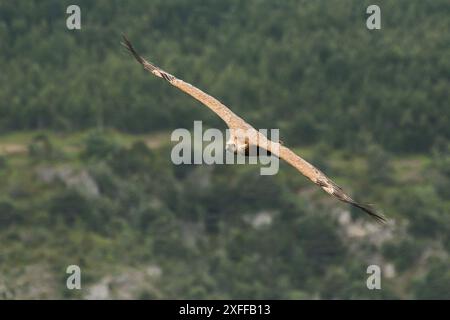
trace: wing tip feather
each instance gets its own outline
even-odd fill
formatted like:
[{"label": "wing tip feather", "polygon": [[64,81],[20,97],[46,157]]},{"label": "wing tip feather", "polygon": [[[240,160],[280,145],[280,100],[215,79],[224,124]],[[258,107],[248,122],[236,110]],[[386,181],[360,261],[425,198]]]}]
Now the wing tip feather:
[{"label": "wing tip feather", "polygon": [[[332,191],[331,194],[338,198],[338,199],[342,201],[350,204],[362,210],[368,214],[373,218],[380,224],[385,224],[388,222],[386,217],[381,213],[376,210],[372,205],[368,204],[364,204],[354,201],[352,198],[345,194],[341,187],[340,187],[330,180],[328,178],[328,182],[331,186]],[[328,184],[323,184],[321,188],[328,186]]]},{"label": "wing tip feather", "polygon": [[386,217],[381,213],[376,210],[375,210],[373,206],[369,204],[363,204],[353,201],[349,203],[350,204],[359,208],[366,212],[368,214],[375,219],[378,223],[382,224],[386,224],[388,221]]},{"label": "wing tip feather", "polygon": [[125,47],[134,57],[140,64],[145,65],[145,61],[135,50],[133,46],[124,33],[122,33],[122,38],[123,42],[121,42],[121,45]]}]

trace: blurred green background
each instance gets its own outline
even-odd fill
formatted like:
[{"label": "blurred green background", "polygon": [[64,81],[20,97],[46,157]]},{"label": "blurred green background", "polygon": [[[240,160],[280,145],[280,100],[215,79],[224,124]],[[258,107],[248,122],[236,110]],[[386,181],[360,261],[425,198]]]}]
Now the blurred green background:
[{"label": "blurred green background", "polygon": [[[450,299],[450,109],[449,105],[450,45],[450,1],[376,1],[381,8],[382,30],[366,29],[366,9],[373,1],[202,1],[198,0],[110,1],[80,1],[82,30],[66,29],[66,7],[74,1],[19,1],[0,1],[0,299],[43,298],[180,298],[367,299]],[[363,213],[334,200],[284,163],[276,176],[260,176],[258,165],[174,166],[170,160],[170,132],[177,128],[192,128],[194,120],[203,120],[205,126],[226,129],[219,118],[197,102],[142,70],[119,44],[122,31],[134,43],[139,52],[164,69],[215,96],[257,128],[280,128],[282,141],[325,172],[358,200],[376,204],[392,221],[381,227]],[[82,269],[82,291],[66,289],[66,266],[77,263]],[[366,268],[373,263],[382,268],[382,290],[368,290]]]}]

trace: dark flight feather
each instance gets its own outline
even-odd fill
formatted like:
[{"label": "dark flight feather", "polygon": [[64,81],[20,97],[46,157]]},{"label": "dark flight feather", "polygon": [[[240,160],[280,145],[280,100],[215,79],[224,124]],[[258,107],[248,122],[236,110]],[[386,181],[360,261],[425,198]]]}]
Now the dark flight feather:
[{"label": "dark flight feather", "polygon": [[348,203],[356,207],[361,209],[365,212],[371,216],[376,219],[377,222],[381,223],[385,223],[387,222],[386,218],[382,214],[378,212],[370,205],[366,204],[362,204],[355,201],[350,197],[344,193],[342,189],[340,187],[333,183],[333,190],[332,194],[340,200],[344,202]]}]

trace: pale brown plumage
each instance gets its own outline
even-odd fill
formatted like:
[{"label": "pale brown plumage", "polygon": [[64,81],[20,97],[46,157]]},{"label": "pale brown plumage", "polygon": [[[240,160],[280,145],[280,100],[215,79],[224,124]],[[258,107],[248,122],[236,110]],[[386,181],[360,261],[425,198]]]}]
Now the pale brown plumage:
[{"label": "pale brown plumage", "polygon": [[[380,222],[386,221],[383,215],[375,211],[371,206],[358,203],[350,197],[337,185],[323,173],[318,169],[300,157],[288,148],[277,142],[272,141],[255,129],[218,100],[186,82],[174,76],[155,66],[140,56],[135,50],[127,38],[123,36],[123,44],[144,68],[156,76],[164,79],[172,85],[176,87],[198,100],[217,114],[228,126],[234,137],[240,141],[245,141],[247,147],[251,145],[263,148],[287,162],[320,187],[329,194],[344,202],[348,203],[361,209],[376,219]],[[245,137],[240,135],[238,132],[245,132]]]}]

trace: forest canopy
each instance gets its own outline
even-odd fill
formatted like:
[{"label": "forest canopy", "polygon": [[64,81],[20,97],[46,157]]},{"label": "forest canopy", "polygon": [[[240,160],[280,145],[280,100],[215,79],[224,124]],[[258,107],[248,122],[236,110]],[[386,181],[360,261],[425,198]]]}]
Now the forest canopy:
[{"label": "forest canopy", "polygon": [[69,131],[98,126],[110,127],[133,133],[151,132],[189,126],[194,119],[205,119],[213,126],[223,126],[219,119],[184,95],[144,73],[119,45],[121,33],[127,34],[143,55],[178,77],[194,84],[218,98],[258,128],[280,128],[285,141],[295,145],[306,145],[321,141],[334,147],[354,149],[370,141],[396,152],[428,152],[438,139],[448,140],[450,136],[449,80],[450,68],[450,48],[445,30],[449,30],[448,2],[444,0],[430,1],[382,2],[382,30],[368,30],[365,26],[367,1],[201,1],[109,1],[77,1],[82,10],[82,30],[68,30],[65,25],[67,1],[3,1],[0,5],[0,58],[2,62],[2,74],[0,78],[0,130],[45,129]]},{"label": "forest canopy", "polygon": [[[224,0],[76,0],[81,10],[81,31],[66,28],[68,0],[0,1],[0,299],[74,298],[97,299],[239,299],[450,299],[450,110],[449,106],[450,56],[450,2],[446,0],[376,1],[381,9],[381,30],[366,29],[367,8],[373,1]],[[165,70],[213,95],[258,129],[278,128],[285,144],[319,168],[361,203],[373,203],[389,220],[381,227],[364,213],[330,197],[283,161],[275,176],[261,176],[258,165],[175,165],[171,160],[170,131],[179,128],[192,129],[194,120],[203,120],[204,127],[225,129],[225,125],[216,115],[195,100],[147,73],[119,43],[125,33],[142,55]],[[82,272],[82,290],[69,290],[66,285],[67,265],[78,265]],[[381,290],[369,290],[366,282],[371,264],[382,269]]]}]

